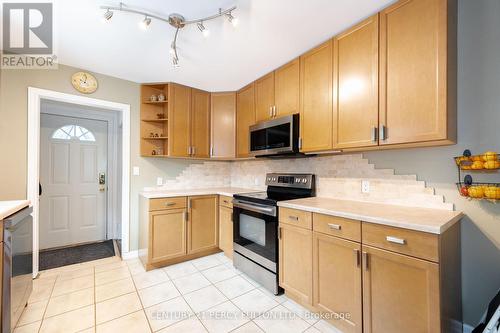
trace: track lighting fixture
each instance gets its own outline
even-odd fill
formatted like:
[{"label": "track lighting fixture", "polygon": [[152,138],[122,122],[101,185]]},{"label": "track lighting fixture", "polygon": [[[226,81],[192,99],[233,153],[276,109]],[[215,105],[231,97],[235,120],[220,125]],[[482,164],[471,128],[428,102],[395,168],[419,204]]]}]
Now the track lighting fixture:
[{"label": "track lighting fixture", "polygon": [[203,24],[203,22],[198,22],[200,23],[197,23],[198,28],[203,35],[204,37],[208,37],[210,33],[210,32]]},{"label": "track lighting fixture", "polygon": [[175,68],[179,66],[179,59],[177,51],[177,43],[176,45],[179,30],[190,24],[196,24],[203,36],[208,37],[211,31],[204,26],[204,22],[215,19],[219,17],[225,16],[234,27],[238,24],[238,19],[233,16],[232,13],[236,8],[236,6],[223,10],[224,9],[219,9],[218,13],[204,18],[191,20],[186,20],[182,15],[173,13],[166,18],[162,17],[136,9],[131,8],[120,2],[118,6],[100,6],[101,9],[105,10],[103,17],[105,21],[109,21],[112,17],[115,11],[120,11],[135,14],[144,15],[144,19],[139,24],[141,28],[146,29],[150,26],[152,19],[160,20],[169,24],[176,29],[173,41],[171,45],[170,52],[172,56],[172,62]]},{"label": "track lighting fixture", "polygon": [[148,17],[148,16],[144,16],[146,17],[141,21],[139,25],[140,25],[140,26],[143,30],[147,30],[149,27],[151,23],[151,18]]},{"label": "track lighting fixture", "polygon": [[103,15],[103,20],[106,22],[110,20],[112,18],[114,13],[108,8],[104,14]]}]

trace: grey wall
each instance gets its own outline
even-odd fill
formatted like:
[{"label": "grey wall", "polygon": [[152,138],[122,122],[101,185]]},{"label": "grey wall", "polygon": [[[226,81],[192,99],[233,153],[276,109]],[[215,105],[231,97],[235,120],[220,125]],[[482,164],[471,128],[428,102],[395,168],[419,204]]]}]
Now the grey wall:
[{"label": "grey wall", "polygon": [[[477,153],[489,150],[500,152],[500,0],[459,0],[458,46],[458,142],[456,146],[388,151],[370,152],[363,155],[379,168],[395,168],[399,174],[416,173],[420,180],[425,180],[429,186],[436,188],[436,193],[445,195],[446,201],[454,203],[457,209],[465,212],[467,216],[462,222],[462,256],[463,310],[465,323],[475,325],[480,319],[486,305],[500,287],[500,205],[488,202],[469,201],[459,196],[456,190],[457,170],[452,158],[467,148]],[[500,172],[486,175],[473,174],[474,179],[500,182]]]}]

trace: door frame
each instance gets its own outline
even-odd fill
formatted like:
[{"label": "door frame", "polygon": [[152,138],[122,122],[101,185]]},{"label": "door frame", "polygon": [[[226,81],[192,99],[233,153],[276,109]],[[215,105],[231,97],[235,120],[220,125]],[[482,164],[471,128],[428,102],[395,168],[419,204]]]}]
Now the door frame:
[{"label": "door frame", "polygon": [[117,161],[118,157],[118,135],[121,135],[120,126],[120,120],[116,112],[108,113],[104,110],[85,110],[79,105],[73,104],[74,109],[68,110],[57,104],[50,104],[50,109],[41,109],[41,114],[73,118],[94,120],[106,122],[107,130],[107,157],[106,184],[108,188],[106,192],[106,230],[105,234],[106,240],[115,238],[120,235],[117,232],[117,219],[121,216],[118,213],[118,204],[120,199],[117,192],[118,178],[117,179],[119,162]]},{"label": "door frame", "polygon": [[33,276],[37,277],[39,267],[38,263],[39,257],[39,188],[40,126],[41,100],[47,100],[92,107],[110,111],[119,111],[122,115],[122,177],[121,218],[122,222],[121,231],[121,241],[122,258],[135,257],[129,250],[130,210],[130,119],[130,105],[82,96],[65,93],[32,87],[28,87],[28,135],[27,142],[28,148],[27,197],[33,207]]}]

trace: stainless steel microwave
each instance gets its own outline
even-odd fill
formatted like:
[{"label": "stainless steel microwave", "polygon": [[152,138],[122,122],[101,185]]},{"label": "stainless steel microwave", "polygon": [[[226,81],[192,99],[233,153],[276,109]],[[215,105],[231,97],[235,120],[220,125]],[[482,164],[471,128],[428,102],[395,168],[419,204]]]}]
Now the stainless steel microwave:
[{"label": "stainless steel microwave", "polygon": [[262,156],[284,155],[289,154],[295,154],[299,152],[299,114],[293,114],[295,115],[284,116],[279,118],[261,122],[254,125],[250,126],[249,140],[250,148],[250,154],[257,157]]}]

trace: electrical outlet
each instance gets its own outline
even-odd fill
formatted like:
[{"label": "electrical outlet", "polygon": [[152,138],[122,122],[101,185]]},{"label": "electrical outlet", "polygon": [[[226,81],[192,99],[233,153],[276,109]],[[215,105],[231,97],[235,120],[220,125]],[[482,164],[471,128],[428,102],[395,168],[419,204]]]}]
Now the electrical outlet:
[{"label": "electrical outlet", "polygon": [[133,169],[133,175],[135,176],[139,176],[140,174],[140,168],[138,166],[134,166]]},{"label": "electrical outlet", "polygon": [[370,182],[366,180],[362,180],[361,189],[363,194],[364,193],[369,193],[370,191]]},{"label": "electrical outlet", "polygon": [[163,178],[161,177],[157,177],[157,186],[162,186],[163,184]]}]

